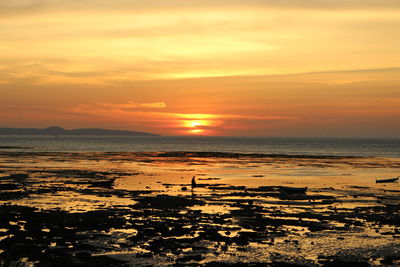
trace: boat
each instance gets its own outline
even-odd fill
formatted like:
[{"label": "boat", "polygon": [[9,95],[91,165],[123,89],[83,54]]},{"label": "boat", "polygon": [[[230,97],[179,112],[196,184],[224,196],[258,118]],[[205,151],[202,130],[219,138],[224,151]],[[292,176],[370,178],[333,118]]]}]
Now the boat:
[{"label": "boat", "polygon": [[282,194],[305,194],[308,188],[306,187],[293,187],[281,186],[280,185],[279,190]]},{"label": "boat", "polygon": [[390,183],[397,182],[399,178],[399,176],[395,178],[381,179],[376,179],[376,183]]},{"label": "boat", "polygon": [[91,186],[92,187],[96,187],[111,188],[113,186],[116,179],[111,179],[107,180],[103,180],[91,181],[89,182]]}]

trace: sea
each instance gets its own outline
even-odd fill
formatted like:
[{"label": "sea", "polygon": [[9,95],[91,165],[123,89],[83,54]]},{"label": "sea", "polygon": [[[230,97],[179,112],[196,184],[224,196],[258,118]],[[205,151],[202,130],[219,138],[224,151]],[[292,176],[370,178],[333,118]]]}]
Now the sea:
[{"label": "sea", "polygon": [[0,135],[0,151],[27,151],[60,152],[155,152],[174,151],[197,152],[222,152],[245,153],[277,154],[292,155],[323,155],[346,156],[372,156],[377,157],[400,158],[400,138],[297,138],[269,137],[215,137],[193,136],[90,136],[57,136],[31,135]]}]

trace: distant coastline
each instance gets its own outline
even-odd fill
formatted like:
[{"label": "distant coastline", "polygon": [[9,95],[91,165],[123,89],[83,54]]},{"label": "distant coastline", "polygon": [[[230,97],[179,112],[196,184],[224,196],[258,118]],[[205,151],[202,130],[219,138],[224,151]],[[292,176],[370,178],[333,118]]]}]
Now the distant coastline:
[{"label": "distant coastline", "polygon": [[0,128],[0,135],[57,135],[55,136],[62,135],[118,135],[141,136],[160,136],[152,133],[132,131],[122,130],[114,130],[95,128],[85,128],[73,129],[69,130],[56,126],[51,127],[42,129],[38,128]]}]

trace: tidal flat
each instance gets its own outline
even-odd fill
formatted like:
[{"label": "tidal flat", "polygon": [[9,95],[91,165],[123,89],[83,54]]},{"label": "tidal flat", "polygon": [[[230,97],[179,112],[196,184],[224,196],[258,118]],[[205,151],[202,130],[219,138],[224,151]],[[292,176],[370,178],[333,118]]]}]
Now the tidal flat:
[{"label": "tidal flat", "polygon": [[[6,149],[0,152],[0,266],[271,266],[389,266],[400,265],[400,185],[396,183],[376,183],[376,179],[397,177],[400,173],[400,159],[372,157],[224,153],[198,152],[95,152],[28,152]],[[284,188],[305,188],[304,192],[285,192]],[[197,187],[191,190],[191,179],[196,176]]]}]

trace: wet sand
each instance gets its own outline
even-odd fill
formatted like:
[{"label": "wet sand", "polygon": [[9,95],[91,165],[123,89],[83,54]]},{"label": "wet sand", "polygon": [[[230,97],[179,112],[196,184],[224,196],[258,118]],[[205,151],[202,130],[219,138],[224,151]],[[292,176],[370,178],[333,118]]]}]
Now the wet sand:
[{"label": "wet sand", "polygon": [[[227,266],[238,264],[245,266],[400,266],[400,187],[398,183],[376,184],[375,179],[400,176],[400,159],[328,156],[304,156],[194,152],[148,153],[61,153],[10,151],[2,150],[0,154],[0,266],[24,265],[45,266],[152,266],[174,265],[197,266]],[[304,194],[284,191],[282,187],[308,187]],[[198,186],[192,192],[190,181],[195,174]]]}]

